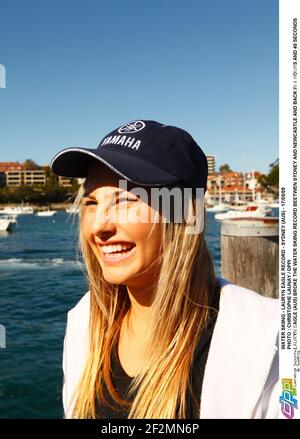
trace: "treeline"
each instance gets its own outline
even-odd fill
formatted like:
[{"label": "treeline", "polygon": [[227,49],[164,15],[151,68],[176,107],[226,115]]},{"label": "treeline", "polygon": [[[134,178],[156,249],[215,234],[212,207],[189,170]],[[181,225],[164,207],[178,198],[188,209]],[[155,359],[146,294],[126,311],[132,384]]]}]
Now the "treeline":
[{"label": "treeline", "polygon": [[269,173],[266,175],[262,174],[262,175],[258,177],[258,182],[267,192],[272,193],[278,197],[279,193],[279,159],[276,159],[274,162],[269,165],[270,169],[269,168]]},{"label": "treeline", "polygon": [[[276,160],[269,165],[269,170],[268,174],[261,174],[257,179],[258,184],[269,193],[274,194],[272,195],[278,196],[279,192],[279,159],[277,158]],[[224,164],[219,167],[219,172],[222,173],[233,172],[229,165],[228,164]]]},{"label": "treeline", "polygon": [[79,187],[77,180],[74,179],[74,181],[71,187],[62,187],[57,185],[52,182],[48,182],[45,186],[25,186],[25,185],[18,187],[7,187],[7,186],[0,188],[0,203],[19,203],[23,202],[25,203],[40,204],[42,205],[50,203],[58,203],[68,201],[73,201],[75,193],[76,193]]}]

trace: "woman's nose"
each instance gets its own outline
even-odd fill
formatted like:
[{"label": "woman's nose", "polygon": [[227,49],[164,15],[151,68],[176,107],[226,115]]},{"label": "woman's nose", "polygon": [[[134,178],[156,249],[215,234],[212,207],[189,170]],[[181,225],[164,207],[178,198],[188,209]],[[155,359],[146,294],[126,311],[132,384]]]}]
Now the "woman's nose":
[{"label": "woman's nose", "polygon": [[112,232],[115,230],[116,226],[113,220],[112,216],[107,206],[104,206],[98,205],[95,212],[93,219],[92,228],[93,234],[97,234],[98,235],[102,233]]}]

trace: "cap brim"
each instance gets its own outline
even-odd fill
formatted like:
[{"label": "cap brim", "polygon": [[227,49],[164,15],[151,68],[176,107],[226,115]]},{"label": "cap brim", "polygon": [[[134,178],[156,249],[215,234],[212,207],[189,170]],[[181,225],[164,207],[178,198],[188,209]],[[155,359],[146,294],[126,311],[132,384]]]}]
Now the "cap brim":
[{"label": "cap brim", "polygon": [[105,165],[122,177],[136,184],[156,186],[175,183],[179,181],[177,177],[143,160],[127,154],[125,152],[110,150],[106,148],[101,150],[96,149],[78,148],[68,148],[59,152],[53,159],[50,166],[55,174],[67,177],[87,177],[89,167],[92,161],[97,160]]}]

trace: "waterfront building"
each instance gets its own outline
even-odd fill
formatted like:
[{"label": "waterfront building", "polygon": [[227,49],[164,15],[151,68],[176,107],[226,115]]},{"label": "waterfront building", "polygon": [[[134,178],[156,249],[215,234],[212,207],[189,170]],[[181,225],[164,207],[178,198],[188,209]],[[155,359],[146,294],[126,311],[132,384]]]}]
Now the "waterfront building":
[{"label": "waterfront building", "polygon": [[58,176],[58,182],[59,186],[66,187],[71,187],[72,185],[72,183],[73,179],[68,177],[60,176]]},{"label": "waterfront building", "polygon": [[207,156],[208,170],[208,175],[214,174],[215,172],[215,156],[209,155]]},{"label": "waterfront building", "polygon": [[23,185],[28,186],[44,186],[46,183],[46,174],[45,170],[41,169],[31,170],[25,169],[20,170],[9,170],[5,172],[6,176],[6,186],[13,187],[18,187]]},{"label": "waterfront building", "polygon": [[[218,202],[220,201],[234,202],[235,200],[252,201],[255,199],[255,194],[262,192],[262,191],[257,182],[257,177],[261,174],[258,172],[246,173],[234,172],[223,173],[216,173],[208,176],[207,187],[207,193],[206,198],[213,199]],[[219,199],[221,195],[221,201]]]}]

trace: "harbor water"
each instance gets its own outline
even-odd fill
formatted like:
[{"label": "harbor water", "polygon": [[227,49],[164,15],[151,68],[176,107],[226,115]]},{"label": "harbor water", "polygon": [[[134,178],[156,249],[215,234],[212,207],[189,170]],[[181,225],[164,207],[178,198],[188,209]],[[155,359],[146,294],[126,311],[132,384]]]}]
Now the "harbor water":
[{"label": "harbor water", "polygon": [[[62,353],[67,313],[78,301],[87,290],[87,284],[80,258],[76,256],[77,232],[77,218],[62,211],[53,217],[39,217],[35,215],[18,216],[18,226],[13,233],[0,233],[0,324],[4,325],[6,334],[6,347],[0,350],[0,418],[63,418],[63,411],[61,394],[63,378],[62,365]],[[220,224],[214,220],[214,214],[208,211],[206,225],[206,240],[214,262],[216,274],[220,276]]]}]

